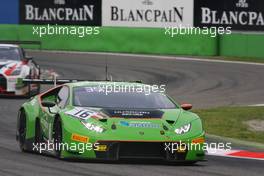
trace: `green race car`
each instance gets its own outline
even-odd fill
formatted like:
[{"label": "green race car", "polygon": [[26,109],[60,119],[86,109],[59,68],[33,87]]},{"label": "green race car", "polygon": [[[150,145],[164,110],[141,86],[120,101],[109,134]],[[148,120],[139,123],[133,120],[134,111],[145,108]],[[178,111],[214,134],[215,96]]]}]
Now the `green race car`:
[{"label": "green race car", "polygon": [[28,151],[49,154],[53,155],[61,159],[91,159],[114,160],[133,158],[158,159],[172,162],[176,161],[193,163],[204,160],[205,135],[200,118],[195,114],[188,111],[192,106],[189,104],[178,105],[159,88],[152,86],[136,82],[85,81],[79,82],[62,84],[32,98],[21,106],[18,114],[16,138],[22,151]]}]

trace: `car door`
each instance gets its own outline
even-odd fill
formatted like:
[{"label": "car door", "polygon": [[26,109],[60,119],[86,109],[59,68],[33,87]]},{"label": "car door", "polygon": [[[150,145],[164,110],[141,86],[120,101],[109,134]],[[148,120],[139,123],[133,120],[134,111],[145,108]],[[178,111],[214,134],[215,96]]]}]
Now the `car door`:
[{"label": "car door", "polygon": [[[43,110],[40,113],[40,123],[42,135],[43,136],[45,140],[49,139],[49,116],[50,116],[53,114],[48,111],[53,110],[42,106],[41,109]],[[56,98],[58,93],[62,87],[60,86],[55,88],[54,88],[41,95],[40,98],[41,102],[46,102],[44,101],[52,102],[56,103]]]},{"label": "car door", "polygon": [[[59,93],[63,87],[64,86],[58,86],[46,92],[40,96],[41,103],[42,102],[52,102],[56,104],[55,107],[49,108],[41,106],[42,111],[40,113],[40,123],[42,135],[43,136],[45,140],[50,140],[52,136],[52,125],[55,114],[55,113],[59,111],[59,108],[58,103],[61,107],[62,102],[57,100],[59,99],[63,99],[63,97],[60,92],[60,94]],[[60,98],[58,98],[58,96],[59,94],[60,96]]]}]

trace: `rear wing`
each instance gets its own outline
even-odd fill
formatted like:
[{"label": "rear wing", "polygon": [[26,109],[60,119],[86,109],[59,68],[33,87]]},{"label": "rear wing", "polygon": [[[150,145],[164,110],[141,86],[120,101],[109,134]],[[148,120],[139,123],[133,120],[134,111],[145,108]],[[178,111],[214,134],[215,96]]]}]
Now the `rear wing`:
[{"label": "rear wing", "polygon": [[23,45],[38,45],[40,50],[42,49],[42,42],[40,41],[27,40],[23,41],[11,40],[0,40],[0,44],[8,44]]},{"label": "rear wing", "polygon": [[68,83],[72,83],[88,81],[91,82],[127,82],[142,83],[142,81],[125,81],[117,80],[119,81],[101,80],[88,80],[72,79],[58,79],[54,78],[56,79],[22,79],[22,82],[25,84],[37,84],[50,85],[54,85],[54,86]]},{"label": "rear wing", "polygon": [[39,84],[48,85],[52,85],[56,86],[57,84],[61,85],[60,84],[72,83],[84,81],[86,80],[69,79],[22,79],[22,82],[25,84]]}]

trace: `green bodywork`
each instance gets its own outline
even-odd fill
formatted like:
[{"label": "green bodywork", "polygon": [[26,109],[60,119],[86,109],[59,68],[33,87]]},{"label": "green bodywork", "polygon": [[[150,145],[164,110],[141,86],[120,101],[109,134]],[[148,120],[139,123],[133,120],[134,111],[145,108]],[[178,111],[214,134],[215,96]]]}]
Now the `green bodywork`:
[{"label": "green bodywork", "polygon": [[[31,100],[23,104],[20,110],[25,111],[26,117],[26,140],[31,141],[35,138],[35,128],[37,119],[39,120],[43,137],[49,141],[53,142],[54,123],[57,117],[61,119],[62,129],[63,143],[74,144],[81,146],[79,143],[84,143],[72,139],[72,135],[75,134],[86,137],[88,143],[94,144],[99,141],[121,141],[137,142],[141,141],[148,142],[180,142],[191,145],[193,139],[204,139],[204,135],[205,135],[200,118],[195,114],[189,111],[183,110],[176,102],[175,104],[177,108],[173,109],[158,109],[163,112],[162,118],[156,119],[142,119],[124,118],[106,117],[107,120],[99,120],[95,118],[89,118],[85,120],[82,120],[66,113],[75,108],[72,104],[73,97],[72,88],[82,86],[92,86],[100,84],[110,85],[114,82],[80,82],[76,83],[71,83],[63,85],[69,87],[69,96],[66,107],[60,108],[56,106],[49,109],[54,113],[49,112],[48,108],[45,108],[40,105],[40,101],[56,101],[56,95],[45,96],[42,100],[39,97],[48,93],[41,94],[32,98]],[[61,155],[62,158],[77,158],[92,159],[97,157],[94,149],[90,150],[81,150],[73,147],[70,149],[66,149],[62,150]],[[202,141],[196,149],[188,149],[188,151],[184,151],[186,154],[185,161],[196,161],[203,160],[204,158],[203,142]],[[175,129],[190,123],[191,125],[191,130],[183,134],[176,134]],[[89,129],[82,123],[87,122],[94,125],[99,126],[105,130],[100,133]],[[149,127],[135,126],[125,126],[121,123],[141,123],[141,122],[153,125]],[[142,84],[140,83],[116,82],[116,84],[129,85]],[[100,112],[100,108],[86,108],[96,112]],[[112,129],[113,123],[116,128]],[[164,131],[164,126],[168,128]],[[107,151],[98,151],[102,153]]]}]

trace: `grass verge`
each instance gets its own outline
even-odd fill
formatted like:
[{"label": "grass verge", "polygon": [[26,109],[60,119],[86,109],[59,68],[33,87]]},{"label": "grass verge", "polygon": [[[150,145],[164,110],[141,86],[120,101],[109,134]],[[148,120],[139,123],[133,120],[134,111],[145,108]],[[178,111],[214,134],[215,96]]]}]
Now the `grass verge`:
[{"label": "grass verge", "polygon": [[202,118],[205,131],[210,134],[242,140],[253,142],[264,143],[264,131],[260,131],[252,130],[246,122],[251,120],[264,121],[264,107],[221,107],[219,108],[208,109],[200,110],[194,110],[195,114],[196,113]]}]

